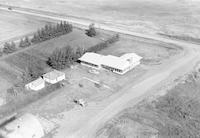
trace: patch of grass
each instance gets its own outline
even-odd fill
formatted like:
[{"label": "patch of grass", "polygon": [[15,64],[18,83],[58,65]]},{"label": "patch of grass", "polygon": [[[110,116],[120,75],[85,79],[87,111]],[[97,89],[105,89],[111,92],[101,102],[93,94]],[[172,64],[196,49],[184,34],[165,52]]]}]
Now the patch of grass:
[{"label": "patch of grass", "polygon": [[54,90],[60,89],[62,87],[60,83],[58,83],[51,85],[47,86],[43,89],[38,91],[30,91],[25,89],[23,85],[20,85],[22,86],[11,88],[15,91],[8,92],[7,95],[7,99],[8,103],[4,105],[0,108],[1,117],[3,117],[18,111],[24,107],[52,93],[56,91]]},{"label": "patch of grass", "polygon": [[98,131],[98,137],[105,136],[108,138],[112,137],[112,134],[116,134],[125,135],[125,137],[140,137],[144,138],[153,136],[165,138],[196,138],[200,137],[200,101],[199,103],[200,97],[200,79],[195,78],[191,77],[190,73],[187,78],[190,81],[187,81],[183,84],[181,83],[176,86],[170,90],[169,90],[167,94],[158,98],[154,100],[145,100],[139,103],[137,106],[126,109],[119,114],[113,119],[106,124],[102,129]]},{"label": "patch of grass", "polygon": [[18,69],[22,71],[25,71],[26,69],[29,65],[30,63],[31,65],[31,61],[35,61],[43,67],[41,68],[45,68],[44,69],[48,67],[46,64],[46,62],[38,57],[24,52],[20,52],[20,53],[15,54],[6,58],[5,59],[6,62],[12,66],[14,66]]}]

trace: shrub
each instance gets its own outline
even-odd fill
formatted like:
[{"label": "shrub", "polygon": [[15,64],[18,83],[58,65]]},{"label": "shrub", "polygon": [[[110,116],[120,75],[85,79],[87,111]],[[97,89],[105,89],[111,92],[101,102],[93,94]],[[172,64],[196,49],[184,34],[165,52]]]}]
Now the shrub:
[{"label": "shrub", "polygon": [[87,31],[86,29],[86,34],[91,37],[97,36],[96,35],[97,33],[95,27],[94,28],[95,25],[93,23],[89,25],[89,29]]},{"label": "shrub", "polygon": [[7,54],[12,53],[15,51],[16,51],[16,46],[14,42],[10,42],[12,43],[5,43],[3,48],[3,52]]}]

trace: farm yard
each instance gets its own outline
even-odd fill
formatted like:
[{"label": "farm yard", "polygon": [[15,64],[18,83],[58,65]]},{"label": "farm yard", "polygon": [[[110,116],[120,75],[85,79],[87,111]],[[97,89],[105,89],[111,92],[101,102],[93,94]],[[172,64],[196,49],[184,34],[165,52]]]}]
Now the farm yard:
[{"label": "farm yard", "polygon": [[[168,1],[158,0],[88,0],[83,1],[79,0],[18,0],[0,0],[0,25],[5,26],[0,29],[0,46],[7,41],[15,41],[16,45],[12,43],[6,43],[0,56],[0,118],[1,126],[3,120],[14,113],[17,117],[30,112],[37,117],[42,125],[46,138],[103,138],[140,137],[144,138],[155,137],[200,137],[199,101],[200,75],[200,51],[198,43],[200,38],[199,23],[199,3],[195,0],[172,0]],[[88,54],[98,58],[95,62],[82,58]],[[124,75],[119,75],[123,70],[128,71]],[[117,59],[109,62],[110,57]],[[138,55],[141,61],[136,61]],[[118,56],[119,58],[106,55]],[[86,54],[84,52],[95,52]],[[119,67],[124,64],[124,68]],[[191,40],[186,42],[187,38]],[[99,69],[91,67],[100,67]],[[26,37],[24,40],[19,40]]]},{"label": "farm yard", "polygon": [[95,37],[88,37],[83,30],[78,29],[74,28],[73,32],[41,43],[36,44],[30,47],[23,49],[21,49],[9,55],[5,55],[0,61],[0,76],[5,85],[2,87],[1,92],[1,97],[6,97],[6,90],[14,85],[14,84],[21,83],[20,81],[22,81],[23,73],[27,71],[27,67],[33,66],[29,64],[35,64],[35,63],[40,66],[40,68],[44,69],[44,72],[48,72],[51,68],[48,66],[46,62],[48,58],[52,53],[55,49],[62,48],[70,46],[71,47],[75,50],[79,47],[86,49],[95,45],[101,42],[102,42],[112,35],[112,33],[105,33],[103,32]]},{"label": "farm yard", "polygon": [[[154,68],[159,66],[169,60],[174,60],[171,58],[177,58],[182,54],[183,49],[175,45],[164,43],[157,41],[136,37],[128,36],[120,34],[119,40],[100,51],[98,51],[99,54],[120,56],[123,54],[133,52],[143,57],[142,64],[122,76],[113,73],[108,71],[102,70],[97,71],[98,74],[91,73],[91,69],[83,66],[77,63],[73,64],[70,68],[60,70],[66,74],[66,81],[64,81],[64,87],[58,87],[58,89],[46,88],[38,92],[26,91],[21,90],[17,97],[19,97],[4,105],[0,108],[1,118],[13,112],[21,114],[28,112],[36,115],[43,119],[41,121],[45,128],[45,132],[49,134],[48,136],[62,137],[63,131],[71,133],[74,131],[70,129],[71,125],[66,128],[66,121],[70,123],[69,119],[72,113],[82,112],[81,108],[74,103],[74,99],[83,99],[89,107],[93,108],[91,115],[107,105],[98,106],[101,102],[108,99],[121,94],[120,91],[133,85],[141,81],[150,74],[152,73]],[[73,27],[73,31],[68,34],[57,37],[40,43],[34,44],[31,46],[17,51],[8,55],[3,56],[0,60],[0,76],[2,84],[6,84],[1,89],[1,98],[5,99],[9,98],[6,90],[22,80],[22,76],[31,62],[32,61],[37,62],[44,71],[45,73],[52,69],[47,63],[48,57],[57,49],[70,46],[74,50],[80,47],[85,50],[105,41],[116,33],[98,29],[98,34],[94,37],[90,37],[86,35],[84,30]],[[84,118],[87,117],[83,115],[77,116],[75,115],[73,119],[80,119],[80,124],[84,122]],[[86,110],[90,113],[90,108]],[[77,124],[72,124],[75,128]]]},{"label": "farm yard", "polygon": [[[58,90],[29,105],[23,109],[18,112],[20,113],[29,112],[38,115],[45,120],[48,120],[47,126],[45,128],[51,127],[52,131],[46,136],[53,135],[59,137],[65,127],[63,126],[67,123],[63,119],[69,118],[71,113],[77,112],[81,111],[80,107],[73,103],[73,99],[83,99],[87,102],[89,106],[98,106],[98,104],[112,96],[118,94],[119,91],[128,85],[133,85],[139,81],[142,81],[148,74],[151,69],[156,64],[144,64],[144,63],[122,76],[120,75],[114,74],[111,72],[103,70],[98,70],[99,74],[94,74],[90,73],[90,68],[82,66],[83,65],[76,64],[62,71],[66,73],[67,80],[65,83],[65,87]],[[146,50],[151,41],[144,39],[140,41],[133,41],[140,38],[133,38],[125,39],[124,36],[121,36],[120,40],[114,44],[107,48],[106,48],[98,53],[107,55],[108,54],[113,54],[117,56],[124,53],[129,52],[135,52],[147,58],[147,55],[152,59],[160,57],[160,55],[166,55],[158,60],[161,64],[165,60],[169,59],[174,56],[178,56],[182,50],[178,47],[171,45],[166,45],[162,48],[162,43],[156,42],[152,42],[155,47],[150,46],[148,50]],[[79,116],[74,116],[74,119],[82,118],[83,116],[79,114]],[[124,41],[127,41],[129,45],[124,47]],[[71,132],[70,128],[66,128],[65,132],[67,131]],[[36,50],[40,52],[45,51],[45,48],[41,51],[38,49]],[[160,49],[156,51],[156,55],[151,53],[155,53],[156,48]],[[99,110],[103,107],[99,107],[95,110]],[[56,131],[61,132],[56,135],[55,133]],[[172,51],[167,49],[170,48],[174,49]],[[70,119],[66,121],[70,124]],[[27,49],[26,52],[30,50],[32,49]]]}]

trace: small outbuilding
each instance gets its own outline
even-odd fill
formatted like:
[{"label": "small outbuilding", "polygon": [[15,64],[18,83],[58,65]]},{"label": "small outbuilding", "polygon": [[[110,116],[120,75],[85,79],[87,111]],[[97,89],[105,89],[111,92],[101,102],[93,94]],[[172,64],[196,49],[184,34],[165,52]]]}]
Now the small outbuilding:
[{"label": "small outbuilding", "polygon": [[32,90],[37,91],[45,87],[45,82],[40,76],[39,78],[25,85],[25,86],[28,90]]},{"label": "small outbuilding", "polygon": [[0,128],[0,133],[3,137],[8,138],[42,138],[44,136],[44,132],[43,128],[41,124],[37,118],[37,117],[31,114],[27,113],[22,116],[6,124]]},{"label": "small outbuilding", "polygon": [[54,84],[63,80],[65,80],[65,73],[62,72],[57,70],[53,70],[53,71],[47,73],[42,76],[45,81],[49,83]]}]

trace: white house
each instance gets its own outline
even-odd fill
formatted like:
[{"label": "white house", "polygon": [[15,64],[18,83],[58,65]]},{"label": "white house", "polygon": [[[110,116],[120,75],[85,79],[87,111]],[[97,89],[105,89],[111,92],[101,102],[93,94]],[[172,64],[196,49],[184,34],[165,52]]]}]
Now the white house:
[{"label": "white house", "polygon": [[34,90],[37,91],[45,87],[45,82],[40,76],[39,78],[25,85],[26,88],[30,90]]},{"label": "white house", "polygon": [[102,57],[104,56],[95,53],[89,52],[85,53],[80,59],[79,57],[79,62],[80,60],[82,65],[83,65],[97,69],[100,69],[102,61]]},{"label": "white house", "polygon": [[44,131],[42,126],[38,119],[34,115],[27,113],[22,116],[6,124],[0,128],[0,133],[3,137],[8,138],[42,138],[44,135]]},{"label": "white house", "polygon": [[140,64],[140,60],[143,58],[134,53],[129,53],[125,54],[120,57],[118,57],[110,55],[105,56],[94,53],[86,53],[80,58],[79,59],[81,62],[81,64],[94,68],[98,69],[103,68],[119,74],[124,74],[135,67]]},{"label": "white house", "polygon": [[53,70],[53,71],[47,73],[42,76],[45,81],[49,83],[54,84],[60,81],[65,80],[65,73],[61,72],[57,70]]}]

